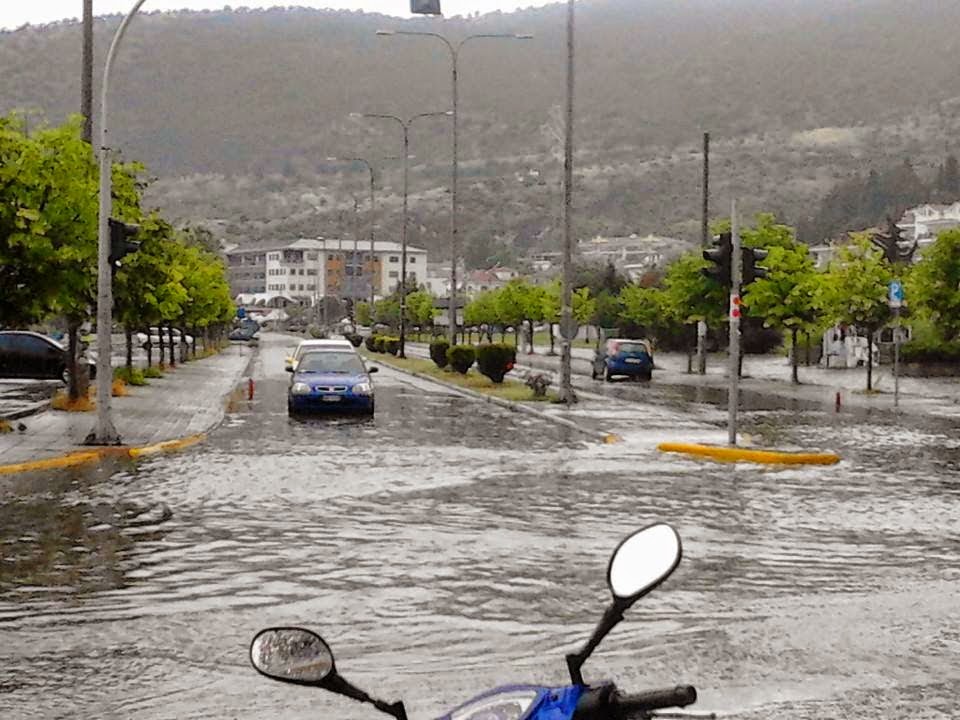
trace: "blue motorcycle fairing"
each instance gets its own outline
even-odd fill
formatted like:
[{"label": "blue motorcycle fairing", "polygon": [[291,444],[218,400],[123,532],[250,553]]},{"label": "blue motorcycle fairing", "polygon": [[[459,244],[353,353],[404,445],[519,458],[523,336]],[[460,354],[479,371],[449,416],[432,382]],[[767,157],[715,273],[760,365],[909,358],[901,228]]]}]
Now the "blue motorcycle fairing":
[{"label": "blue motorcycle fairing", "polygon": [[571,720],[584,687],[580,686],[570,686],[558,688],[524,685],[511,685],[493,689],[479,695],[437,720]]}]

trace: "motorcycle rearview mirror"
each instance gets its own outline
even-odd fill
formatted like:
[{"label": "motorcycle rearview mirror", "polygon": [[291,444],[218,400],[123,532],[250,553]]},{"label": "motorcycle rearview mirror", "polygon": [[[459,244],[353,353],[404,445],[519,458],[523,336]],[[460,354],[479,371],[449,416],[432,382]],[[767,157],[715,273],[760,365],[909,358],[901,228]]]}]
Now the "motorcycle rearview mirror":
[{"label": "motorcycle rearview mirror", "polygon": [[262,630],[254,637],[250,647],[250,661],[258,672],[274,680],[296,684],[319,687],[361,702],[372,704],[379,710],[399,720],[407,720],[403,702],[388,703],[373,698],[347,681],[337,672],[332,651],[322,637],[312,631],[296,627],[277,627]]},{"label": "motorcycle rearview mirror", "polygon": [[673,527],[664,523],[657,523],[637,531],[623,539],[611,556],[607,572],[607,580],[612,596],[612,602],[605,611],[592,636],[580,651],[566,656],[572,684],[583,685],[581,667],[603,639],[623,618],[623,613],[638,600],[661,584],[677,567],[682,556],[682,548],[679,535]]}]

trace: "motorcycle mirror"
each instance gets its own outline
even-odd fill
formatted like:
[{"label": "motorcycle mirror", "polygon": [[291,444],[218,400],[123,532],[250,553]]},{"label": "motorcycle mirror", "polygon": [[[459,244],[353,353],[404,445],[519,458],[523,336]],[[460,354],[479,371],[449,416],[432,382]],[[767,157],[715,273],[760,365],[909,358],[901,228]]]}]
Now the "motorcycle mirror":
[{"label": "motorcycle mirror", "polygon": [[607,579],[613,598],[589,640],[579,652],[567,655],[566,660],[572,684],[583,685],[582,666],[603,639],[623,618],[623,613],[639,599],[661,584],[676,568],[682,556],[682,550],[679,535],[670,525],[657,523],[633,533],[622,540],[612,555],[608,566]]},{"label": "motorcycle mirror", "polygon": [[293,627],[263,629],[255,637],[250,646],[250,656],[253,666],[262,674],[272,679],[299,684],[318,685],[335,673],[335,666],[332,652],[324,640],[317,634],[305,629]]},{"label": "motorcycle mirror", "polygon": [[399,720],[407,720],[404,704],[400,701],[389,703],[372,697],[364,691],[354,686],[337,673],[331,649],[319,635],[306,629],[294,627],[278,627],[261,630],[254,638],[250,647],[250,659],[256,670],[267,677],[279,681],[318,687],[348,697],[357,701],[371,704],[377,709]]},{"label": "motorcycle mirror", "polygon": [[623,540],[611,556],[607,576],[608,584],[615,599],[632,603],[662,583],[676,569],[681,557],[681,545],[679,536],[671,526],[661,523],[650,526],[632,534]]}]

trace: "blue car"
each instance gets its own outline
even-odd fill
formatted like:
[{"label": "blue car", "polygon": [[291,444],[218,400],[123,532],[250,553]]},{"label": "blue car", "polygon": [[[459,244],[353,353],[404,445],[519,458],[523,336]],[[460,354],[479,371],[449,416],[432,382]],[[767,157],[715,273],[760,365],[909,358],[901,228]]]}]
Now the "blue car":
[{"label": "blue car", "polygon": [[375,409],[374,389],[370,374],[378,371],[377,367],[366,368],[360,356],[352,350],[326,350],[306,353],[302,356],[295,368],[288,368],[292,375],[288,391],[288,413],[292,415],[303,412],[358,413],[372,415]]},{"label": "blue car", "polygon": [[614,338],[607,340],[604,346],[597,349],[593,362],[592,375],[593,380],[603,379],[610,383],[614,376],[623,376],[648,381],[652,378],[652,372],[654,365],[652,350],[649,342],[645,340]]}]

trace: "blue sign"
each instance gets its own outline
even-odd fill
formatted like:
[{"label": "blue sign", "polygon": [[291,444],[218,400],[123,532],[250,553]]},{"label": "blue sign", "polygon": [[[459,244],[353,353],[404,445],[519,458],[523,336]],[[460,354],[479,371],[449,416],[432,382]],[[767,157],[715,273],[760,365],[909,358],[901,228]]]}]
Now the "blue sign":
[{"label": "blue sign", "polygon": [[246,311],[243,307],[239,307],[236,312],[236,316],[241,319],[245,318],[246,316]]},{"label": "blue sign", "polygon": [[889,293],[888,297],[891,307],[898,307],[902,306],[904,299],[904,291],[902,283],[896,280],[894,280],[889,283]]}]

